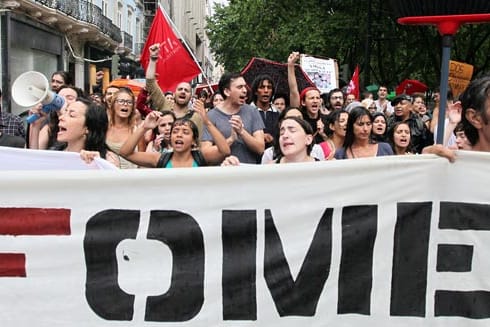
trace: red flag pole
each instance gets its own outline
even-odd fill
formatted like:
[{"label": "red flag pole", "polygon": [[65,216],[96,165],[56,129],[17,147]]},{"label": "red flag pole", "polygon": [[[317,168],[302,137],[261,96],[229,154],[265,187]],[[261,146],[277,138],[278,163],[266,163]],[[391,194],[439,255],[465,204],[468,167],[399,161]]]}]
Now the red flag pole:
[{"label": "red flag pole", "polygon": [[184,45],[201,72],[209,88],[212,90],[211,84],[210,84],[206,75],[194,54],[192,50],[189,46],[180,32],[173,22],[172,20],[167,14],[163,7],[159,3],[159,8],[162,12],[163,13],[165,18],[170,24],[172,28],[177,34],[179,38],[182,42]]},{"label": "red flag pole", "polygon": [[359,75],[359,65],[356,65],[355,71],[354,72],[350,80],[348,87],[347,93],[350,94],[354,94],[356,98],[356,100],[360,100],[360,94]]},{"label": "red flag pole", "polygon": [[141,57],[141,63],[146,71],[150,59],[149,56],[149,47],[153,44],[160,44],[161,49],[156,67],[156,72],[160,77],[157,82],[162,90],[174,90],[178,83],[185,81],[189,81],[195,78],[202,70],[200,66],[196,63],[195,58],[182,41],[173,30],[172,26],[166,18],[164,12],[161,7],[158,7],[149,31]]}]

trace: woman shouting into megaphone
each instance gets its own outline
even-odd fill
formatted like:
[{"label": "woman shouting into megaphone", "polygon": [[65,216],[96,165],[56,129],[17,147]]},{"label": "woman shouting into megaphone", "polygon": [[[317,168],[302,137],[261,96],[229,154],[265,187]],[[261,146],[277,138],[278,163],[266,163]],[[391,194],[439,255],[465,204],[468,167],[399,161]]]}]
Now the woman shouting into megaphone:
[{"label": "woman shouting into megaphone", "polygon": [[63,86],[58,90],[58,95],[64,98],[64,106],[58,111],[52,111],[47,113],[42,110],[42,102],[29,110],[30,115],[37,114],[40,118],[31,123],[29,129],[29,148],[34,149],[48,149],[52,147],[56,144],[57,140],[58,125],[59,117],[69,104],[75,102],[78,98],[83,96],[83,91],[77,87],[71,86]]},{"label": "woman shouting into megaphone", "polygon": [[108,119],[104,108],[87,99],[81,98],[68,105],[59,118],[59,130],[57,134],[57,145],[51,149],[73,152],[80,152],[83,159],[83,153],[89,152],[97,155],[117,166],[119,166],[118,156],[109,150],[106,144],[106,135],[108,127]]}]

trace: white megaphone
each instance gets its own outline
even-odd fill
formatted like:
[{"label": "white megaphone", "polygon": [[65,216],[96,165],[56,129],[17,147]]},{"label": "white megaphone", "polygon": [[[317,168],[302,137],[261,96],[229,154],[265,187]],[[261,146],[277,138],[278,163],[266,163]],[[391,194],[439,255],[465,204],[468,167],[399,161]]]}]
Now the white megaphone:
[{"label": "white megaphone", "polygon": [[[23,107],[33,107],[39,103],[43,104],[42,110],[47,113],[54,110],[57,111],[63,107],[64,103],[64,98],[49,90],[49,83],[46,77],[41,73],[34,71],[30,71],[22,74],[15,80],[12,86],[12,98],[17,104]],[[37,114],[32,114],[25,120],[29,123],[32,123],[41,117]]]}]

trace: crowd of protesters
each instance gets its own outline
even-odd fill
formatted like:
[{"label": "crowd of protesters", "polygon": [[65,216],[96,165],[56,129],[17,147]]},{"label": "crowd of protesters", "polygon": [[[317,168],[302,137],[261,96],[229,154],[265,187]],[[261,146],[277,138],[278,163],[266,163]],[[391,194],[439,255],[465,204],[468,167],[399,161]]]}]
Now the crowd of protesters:
[{"label": "crowd of protesters", "polygon": [[72,84],[70,76],[65,72],[54,72],[51,77],[51,90],[64,98],[65,105],[59,111],[43,112],[41,104],[29,109],[29,113],[41,117],[28,125],[26,133],[22,119],[10,113],[0,112],[0,146],[80,152],[83,160],[90,161],[99,155],[120,168],[152,167],[157,168],[197,167],[208,165],[227,165],[307,162],[361,158],[392,155],[410,155],[426,153],[439,154],[453,161],[455,157],[454,150],[490,151],[490,75],[473,80],[464,92],[456,99],[448,92],[443,143],[434,145],[437,133],[439,102],[436,96],[434,108],[429,108],[424,93],[400,94],[388,101],[388,86],[379,86],[376,101],[368,91],[359,99],[336,88],[323,95],[315,86],[299,90],[293,68],[300,55],[294,52],[288,57],[288,83],[290,94],[274,94],[277,87],[272,77],[266,74],[258,75],[250,86],[239,73],[224,73],[214,94],[204,91],[193,98],[190,85],[186,80],[178,84],[176,90],[161,90],[156,80],[155,69],[161,48],[158,44],[150,46],[150,62],[146,75],[147,85],[136,98],[130,88],[109,86],[104,93],[99,87],[89,96]]}]

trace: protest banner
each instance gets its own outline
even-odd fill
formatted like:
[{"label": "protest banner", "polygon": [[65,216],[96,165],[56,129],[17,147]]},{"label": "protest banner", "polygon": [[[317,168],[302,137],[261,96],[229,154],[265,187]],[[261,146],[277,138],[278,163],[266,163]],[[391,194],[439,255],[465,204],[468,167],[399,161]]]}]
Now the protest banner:
[{"label": "protest banner", "polygon": [[245,326],[486,326],[490,317],[490,284],[488,278],[490,263],[486,254],[490,249],[490,198],[486,190],[489,154],[460,152],[454,164],[432,155],[398,156],[313,163],[233,167],[208,167],[192,169],[159,169],[68,171],[0,171],[2,184],[0,200],[0,322],[2,326]]},{"label": "protest banner", "polygon": [[455,98],[459,96],[467,87],[472,79],[474,67],[471,65],[466,63],[450,60],[449,63],[449,74],[448,83],[451,90]]},{"label": "protest banner", "polygon": [[316,57],[302,54],[300,57],[300,66],[313,82],[320,91],[322,93],[327,93],[331,90],[338,87],[338,68],[337,61],[333,59]]}]

